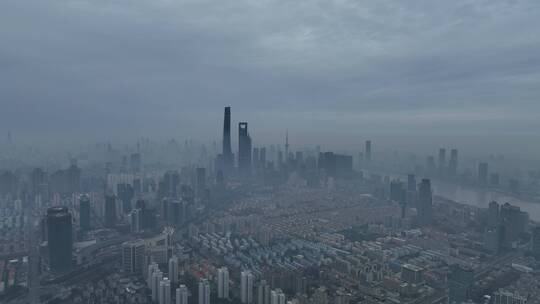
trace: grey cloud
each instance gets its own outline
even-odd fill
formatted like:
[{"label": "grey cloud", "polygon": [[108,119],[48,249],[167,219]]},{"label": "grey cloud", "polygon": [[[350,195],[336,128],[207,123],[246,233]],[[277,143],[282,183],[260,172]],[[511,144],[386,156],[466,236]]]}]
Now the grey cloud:
[{"label": "grey cloud", "polygon": [[[33,0],[5,0],[0,3],[0,79],[1,101],[0,127],[28,135],[64,136],[91,135],[96,138],[122,134],[182,136],[200,135],[218,137],[222,106],[232,105],[234,119],[256,120],[260,133],[274,141],[288,127],[316,133],[318,128],[342,128],[346,134],[358,135],[350,128],[360,128],[365,136],[382,131],[454,128],[457,132],[465,126],[489,132],[500,129],[501,120],[516,133],[538,127],[540,67],[540,3],[534,0],[448,1],[419,0],[415,1],[384,0],[378,1],[247,0],[231,1],[199,0],[83,0],[71,1]],[[271,125],[276,119],[282,122],[279,126]]]}]

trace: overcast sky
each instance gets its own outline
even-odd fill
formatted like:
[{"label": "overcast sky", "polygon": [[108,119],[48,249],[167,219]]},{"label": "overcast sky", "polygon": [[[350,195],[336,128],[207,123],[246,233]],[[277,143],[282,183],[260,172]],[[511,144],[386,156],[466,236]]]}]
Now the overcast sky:
[{"label": "overcast sky", "polygon": [[122,136],[201,137],[220,140],[223,106],[232,105],[233,122],[248,121],[255,143],[279,141],[287,128],[297,144],[319,144],[353,147],[368,137],[395,146],[406,145],[427,147],[441,145],[508,151],[511,143],[532,154],[540,151],[540,0],[177,0],[0,0],[0,130],[10,130],[19,140],[116,139]]}]

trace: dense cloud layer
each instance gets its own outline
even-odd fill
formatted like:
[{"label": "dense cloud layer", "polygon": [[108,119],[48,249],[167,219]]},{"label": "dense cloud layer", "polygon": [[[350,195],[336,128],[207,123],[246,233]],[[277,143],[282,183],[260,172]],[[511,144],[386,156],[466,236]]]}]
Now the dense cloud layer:
[{"label": "dense cloud layer", "polygon": [[501,137],[516,141],[516,133],[526,142],[538,141],[536,134],[540,125],[540,2],[536,0],[422,0],[412,1],[390,0],[241,0],[227,1],[205,0],[1,0],[0,5],[0,129],[10,129],[24,137],[72,137],[78,135],[99,138],[146,135],[219,137],[223,106],[232,105],[234,120],[248,120],[259,140],[277,141],[288,127],[304,143],[348,144],[350,136],[364,137],[390,133],[406,142],[414,142],[413,135],[424,134],[437,138],[444,134],[448,142],[460,136],[501,132]]}]

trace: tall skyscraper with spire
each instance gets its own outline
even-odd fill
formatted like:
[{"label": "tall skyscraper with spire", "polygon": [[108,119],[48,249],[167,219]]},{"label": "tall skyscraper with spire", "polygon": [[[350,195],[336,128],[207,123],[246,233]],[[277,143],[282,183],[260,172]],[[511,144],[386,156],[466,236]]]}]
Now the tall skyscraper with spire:
[{"label": "tall skyscraper with spire", "polygon": [[247,176],[251,174],[252,147],[252,141],[248,131],[248,122],[239,122],[239,143],[238,160],[238,164],[239,170],[241,175]]}]

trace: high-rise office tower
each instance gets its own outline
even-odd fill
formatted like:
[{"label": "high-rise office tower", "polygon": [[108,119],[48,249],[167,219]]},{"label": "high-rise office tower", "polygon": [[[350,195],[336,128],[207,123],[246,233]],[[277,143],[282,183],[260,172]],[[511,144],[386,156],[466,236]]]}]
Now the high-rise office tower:
[{"label": "high-rise office tower", "polygon": [[487,185],[488,177],[488,164],[484,162],[478,164],[478,181],[480,185],[485,186]]},{"label": "high-rise office tower", "polygon": [[253,303],[253,285],[254,277],[251,271],[242,271],[241,274],[241,302],[249,304]]},{"label": "high-rise office tower", "polygon": [[198,303],[201,304],[210,304],[210,294],[211,296],[210,285],[207,279],[202,279],[199,281],[198,290],[199,291],[198,298]]},{"label": "high-rise office tower", "polygon": [[365,158],[365,162],[369,164],[371,162],[372,158],[372,145],[371,140],[367,140],[365,143],[365,150],[364,154]]},{"label": "high-rise office tower", "polygon": [[432,192],[430,179],[422,179],[421,183],[419,187],[418,196],[418,202],[417,206],[418,214],[418,221],[421,226],[429,225],[432,220]]},{"label": "high-rise office tower", "polygon": [[231,107],[225,107],[224,118],[222,150],[223,164],[226,170],[230,170],[233,166],[233,157],[231,145]]},{"label": "high-rise office tower", "polygon": [[52,271],[59,272],[70,271],[72,264],[72,248],[73,244],[72,227],[72,217],[67,207],[52,207],[47,210],[47,218],[46,216],[47,224],[48,241],[49,259],[49,265]]},{"label": "high-rise office tower", "polygon": [[178,282],[179,272],[179,262],[177,257],[176,256],[172,256],[169,260],[168,265],[168,274],[169,278],[172,283],[176,283]]},{"label": "high-rise office tower", "polygon": [[240,173],[246,176],[251,174],[252,141],[248,131],[248,122],[239,122],[239,147],[238,164]]},{"label": "high-rise office tower", "polygon": [[186,286],[186,285],[181,284],[176,290],[176,304],[188,304],[188,300],[189,292],[187,287]]},{"label": "high-rise office tower", "polygon": [[449,172],[450,176],[454,177],[457,175],[458,161],[458,150],[456,149],[452,149],[451,152],[449,164]]},{"label": "high-rise office tower", "polygon": [[79,222],[80,228],[81,230],[86,231],[90,229],[90,200],[88,196],[83,194],[80,198],[79,203]]},{"label": "high-rise office tower", "polygon": [[441,148],[439,149],[438,158],[438,164],[439,176],[444,176],[446,172],[446,150],[445,148]]},{"label": "high-rise office tower", "polygon": [[122,263],[124,271],[134,273],[141,272],[144,264],[144,257],[146,246],[144,240],[134,240],[132,241],[128,241],[122,244]]},{"label": "high-rise office tower", "polygon": [[159,296],[159,304],[171,304],[171,283],[168,278],[164,278],[160,281]]},{"label": "high-rise office tower", "polygon": [[105,197],[105,211],[104,209],[105,226],[109,228],[113,228],[116,224],[117,217],[116,210],[116,197],[112,194],[107,194]]},{"label": "high-rise office tower", "polygon": [[226,266],[218,269],[218,298],[223,299],[227,299],[229,296],[229,272]]}]

